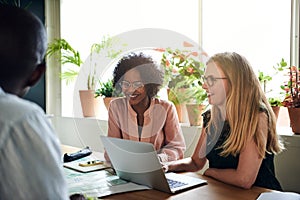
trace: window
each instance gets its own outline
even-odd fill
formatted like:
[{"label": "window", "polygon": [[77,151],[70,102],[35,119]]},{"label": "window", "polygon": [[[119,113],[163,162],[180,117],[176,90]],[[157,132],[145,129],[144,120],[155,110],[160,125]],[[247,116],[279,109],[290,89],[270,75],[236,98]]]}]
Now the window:
[{"label": "window", "polygon": [[[174,31],[186,36],[196,42],[198,42],[199,34],[199,5],[198,0],[187,3],[183,0],[154,0],[150,1],[132,0],[81,0],[61,0],[61,37],[66,39],[76,50],[80,51],[83,60],[89,56],[91,45],[96,42],[100,42],[103,36],[113,36],[136,29],[149,28],[165,29]],[[80,113],[73,109],[72,100],[74,89],[74,85],[67,85],[62,82],[62,116],[80,116]],[[106,112],[106,110],[102,106],[103,112]],[[79,103],[75,99],[74,104]],[[149,38],[144,38],[144,40],[149,40]]]},{"label": "window", "polygon": [[[202,44],[202,48],[210,55],[218,52],[229,51],[235,51],[245,56],[250,62],[256,71],[260,70],[267,73],[272,74],[272,66],[274,66],[283,58],[289,62],[290,58],[290,37],[291,15],[291,2],[296,0],[287,1],[285,0],[246,0],[242,1],[236,0],[196,0],[192,1],[176,0],[155,0],[151,1],[131,0],[124,1],[120,0],[61,0],[61,37],[67,39],[72,45],[76,49],[80,51],[83,59],[89,55],[89,49],[92,44],[101,40],[102,36],[107,35],[113,36],[131,30],[143,28],[160,28],[175,31],[184,35],[194,41]],[[74,85],[66,85],[62,82],[62,116],[77,116],[73,110],[72,100],[74,89]],[[278,89],[278,86],[280,77],[273,76],[273,82],[268,85]]]},{"label": "window", "polygon": [[[283,58],[289,62],[290,56],[290,31],[291,5],[290,1],[276,0],[266,0],[262,1],[258,0],[245,1],[231,0],[224,1],[220,0],[203,0],[203,47],[209,54],[213,54],[217,52],[230,51],[235,51],[245,56],[252,65],[256,72],[259,70],[271,75],[274,74],[272,67]],[[274,84],[279,87],[276,83],[279,82],[274,80],[274,83],[269,84],[269,86]]]},{"label": "window", "polygon": [[[249,0],[245,1],[233,0],[202,0],[202,21],[203,25],[202,28],[203,37],[202,35],[203,47],[209,55],[219,52],[228,51],[235,51],[245,56],[249,61],[256,72],[261,71],[273,77],[272,81],[267,84],[267,96],[278,95],[281,90],[280,85],[282,82],[282,74],[275,75],[273,68],[283,58],[290,64],[290,38],[291,16],[291,1],[281,0]],[[279,117],[278,124],[283,125],[288,125],[287,119],[288,119],[286,110],[283,107],[280,112],[283,116]]]}]

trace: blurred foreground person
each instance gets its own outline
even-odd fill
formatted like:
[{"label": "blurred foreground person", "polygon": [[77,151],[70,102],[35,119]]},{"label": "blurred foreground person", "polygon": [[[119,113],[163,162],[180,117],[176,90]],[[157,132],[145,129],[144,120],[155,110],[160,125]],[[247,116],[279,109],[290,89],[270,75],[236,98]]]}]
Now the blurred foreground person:
[{"label": "blurred foreground person", "polygon": [[0,108],[1,112],[0,117],[0,175],[1,179],[0,186],[0,199],[28,199],[32,200],[39,199],[51,199],[60,200],[69,199],[67,187],[63,170],[60,145],[59,141],[43,110],[37,105],[21,98],[28,91],[30,87],[36,84],[45,71],[44,57],[47,45],[46,33],[43,25],[39,19],[31,13],[23,9],[6,5],[0,5]]}]

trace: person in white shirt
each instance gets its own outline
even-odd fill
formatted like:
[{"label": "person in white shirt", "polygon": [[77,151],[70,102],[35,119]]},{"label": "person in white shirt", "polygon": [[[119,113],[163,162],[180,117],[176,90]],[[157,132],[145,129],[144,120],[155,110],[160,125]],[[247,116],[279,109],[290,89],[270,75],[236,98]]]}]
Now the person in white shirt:
[{"label": "person in white shirt", "polygon": [[60,144],[58,139],[52,127],[43,110],[36,104],[20,98],[24,96],[31,86],[35,85],[45,71],[45,67],[44,58],[47,45],[47,40],[45,28],[39,19],[27,10],[21,8],[4,5],[0,5],[0,111],[0,156],[1,160],[0,165],[0,199],[51,199],[60,200],[69,199],[68,193],[68,189],[64,173],[62,163]]}]

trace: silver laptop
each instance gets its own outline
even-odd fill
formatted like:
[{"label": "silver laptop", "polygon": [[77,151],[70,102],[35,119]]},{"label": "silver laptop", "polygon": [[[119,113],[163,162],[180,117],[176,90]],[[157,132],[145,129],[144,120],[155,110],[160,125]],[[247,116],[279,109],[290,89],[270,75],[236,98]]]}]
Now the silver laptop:
[{"label": "silver laptop", "polygon": [[154,189],[169,193],[174,193],[192,188],[201,185],[206,184],[206,181],[199,178],[191,177],[186,175],[174,173],[164,173],[162,166],[158,159],[157,154],[154,148],[153,144],[122,139],[103,136],[100,136],[105,149],[110,159],[112,165],[117,175],[122,179],[133,182],[138,184],[145,185]]}]

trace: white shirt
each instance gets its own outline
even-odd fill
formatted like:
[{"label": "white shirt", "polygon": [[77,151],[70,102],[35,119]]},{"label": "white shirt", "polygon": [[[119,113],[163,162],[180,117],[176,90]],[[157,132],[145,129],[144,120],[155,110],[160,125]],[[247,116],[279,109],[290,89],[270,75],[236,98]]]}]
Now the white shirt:
[{"label": "white shirt", "polygon": [[40,107],[33,103],[20,98],[14,95],[5,93],[0,86],[0,176],[0,199],[33,199],[53,199],[58,200],[65,199],[69,199],[65,177],[62,164],[60,145],[59,141],[49,121],[46,117],[44,112]]}]

